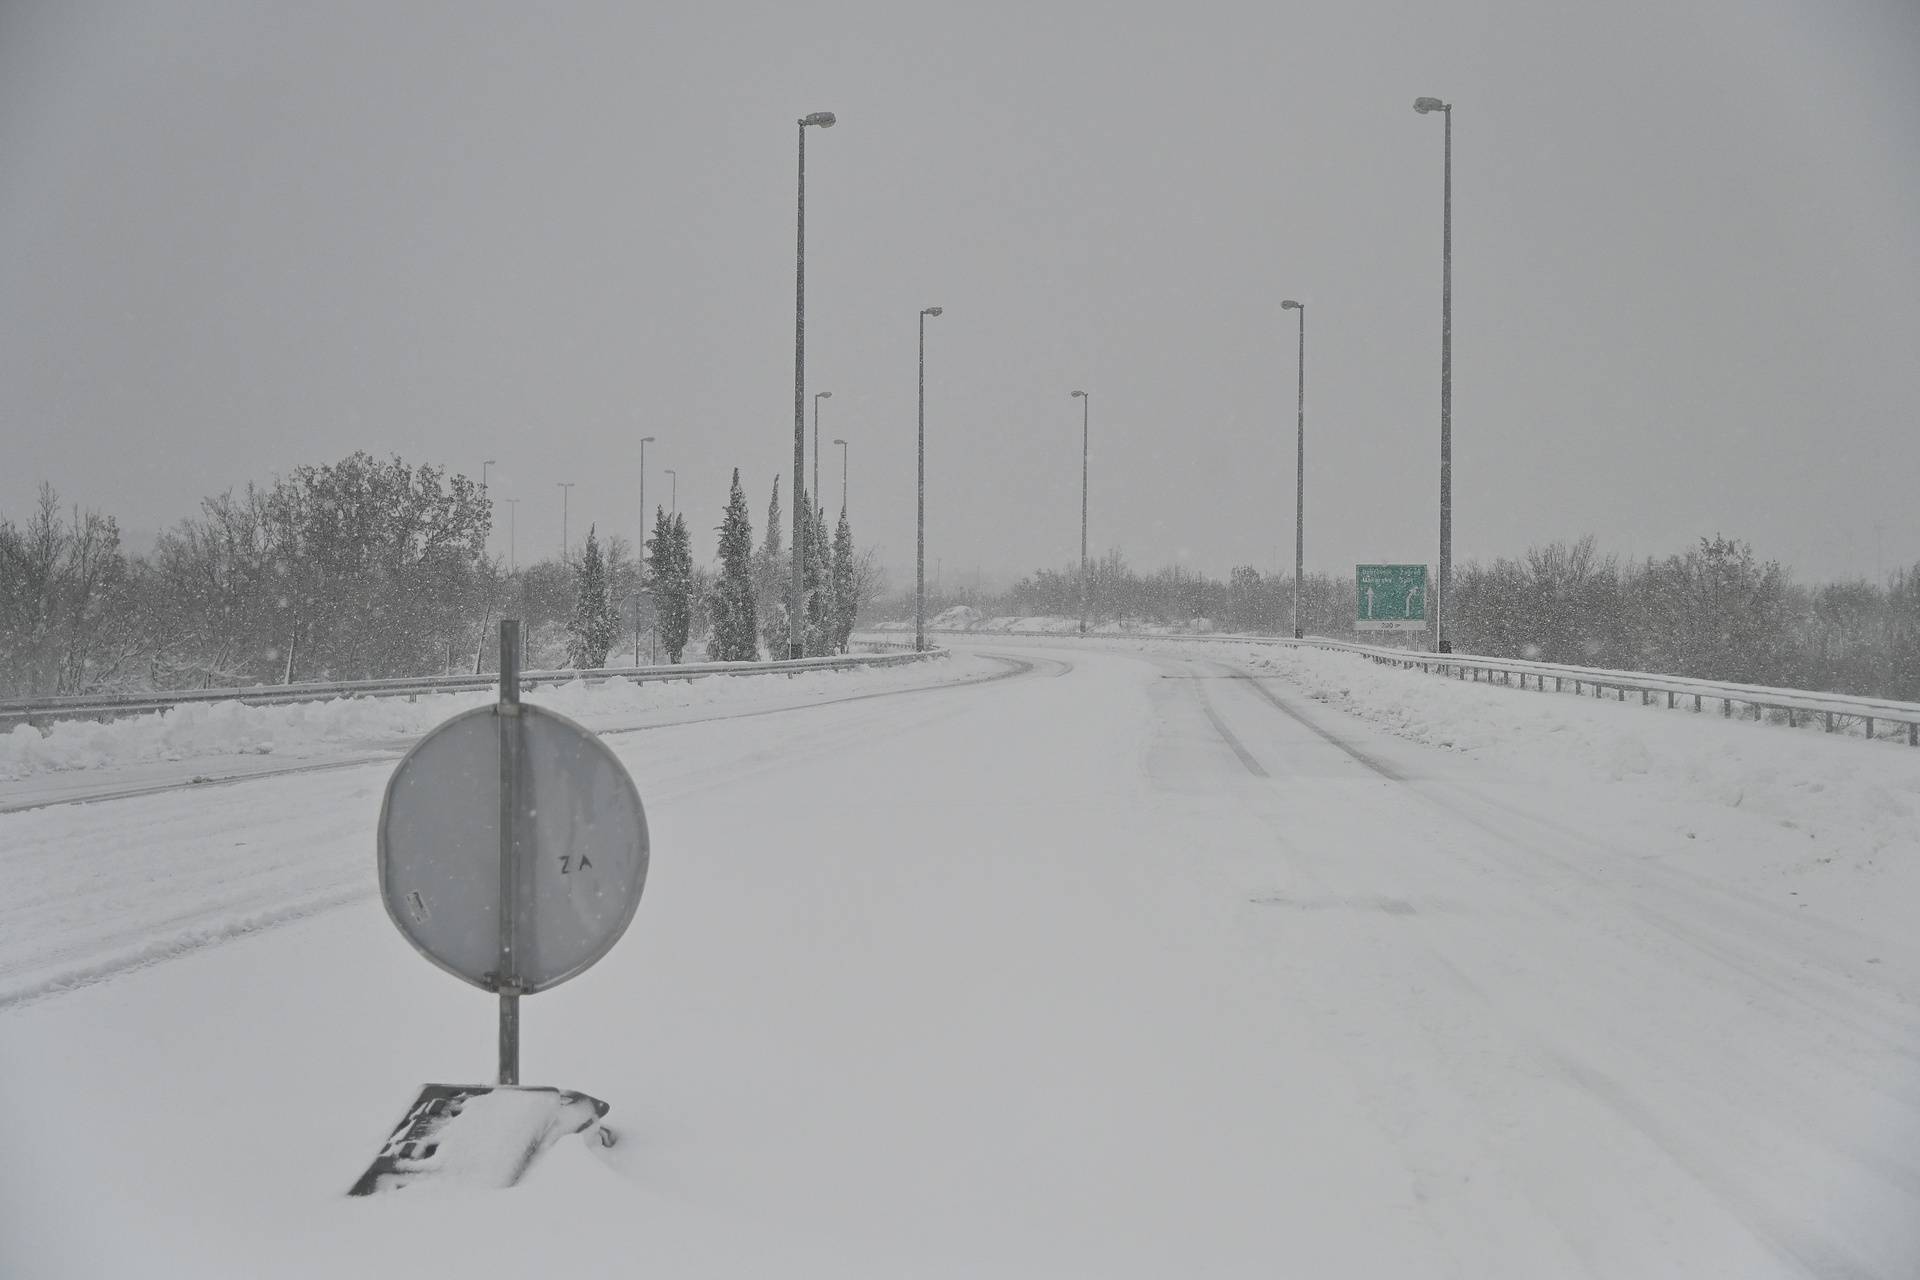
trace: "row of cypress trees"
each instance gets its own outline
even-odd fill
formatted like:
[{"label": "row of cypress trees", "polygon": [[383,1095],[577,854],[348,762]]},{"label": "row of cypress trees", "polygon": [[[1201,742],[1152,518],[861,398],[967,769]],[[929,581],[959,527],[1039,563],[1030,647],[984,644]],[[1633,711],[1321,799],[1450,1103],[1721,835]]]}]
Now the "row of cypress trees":
[{"label": "row of cypress trees", "polygon": [[[709,658],[716,661],[756,661],[763,638],[770,655],[784,656],[789,641],[787,591],[791,562],[783,552],[777,477],[769,509],[766,543],[756,553],[745,494],[736,467],[719,535],[719,569],[705,595]],[[805,601],[804,652],[811,657],[844,651],[853,628],[857,606],[857,572],[849,519],[844,509],[830,543],[821,510],[813,507],[802,570]],[[690,536],[683,516],[657,508],[653,533],[645,547],[659,640],[671,663],[680,663],[689,638],[694,612],[696,582]],[[612,602],[605,559],[594,528],[590,528],[581,560],[575,569],[575,608],[569,627],[569,661],[579,670],[603,666],[620,633],[619,615]],[[803,485],[797,498],[805,505],[809,500]]]},{"label": "row of cypress trees", "polygon": [[[647,544],[656,608],[658,642],[673,663],[679,663],[690,633],[693,572],[690,537],[683,518],[657,509],[654,532]],[[597,538],[597,528],[590,527],[579,563],[574,566],[574,609],[568,625],[568,662],[573,669],[592,669],[604,666],[621,630],[620,615],[612,600],[607,562]]]},{"label": "row of cypress trees", "polygon": [[[746,499],[736,467],[719,535],[719,575],[708,599],[712,627],[708,654],[718,661],[755,660],[763,640],[770,655],[781,655],[790,641],[788,587],[791,562],[781,551],[781,523],[777,477],[769,507],[766,541],[756,556]],[[805,618],[802,643],[807,657],[844,652],[854,625],[857,607],[854,554],[849,516],[843,508],[832,541],[827,537],[823,510],[811,504],[803,484],[796,498],[810,513],[802,571]]]}]

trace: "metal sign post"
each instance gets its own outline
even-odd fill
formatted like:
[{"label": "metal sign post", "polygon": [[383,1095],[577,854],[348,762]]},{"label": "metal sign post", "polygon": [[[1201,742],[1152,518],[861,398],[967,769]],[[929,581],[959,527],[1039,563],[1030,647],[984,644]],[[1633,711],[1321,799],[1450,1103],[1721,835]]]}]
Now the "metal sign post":
[{"label": "metal sign post", "polygon": [[382,900],[396,928],[425,958],[466,982],[496,995],[498,1009],[498,1085],[426,1085],[351,1194],[361,1195],[440,1177],[470,1185],[511,1185],[558,1135],[591,1129],[601,1145],[613,1145],[612,1132],[599,1123],[608,1105],[578,1092],[520,1085],[519,1000],[577,976],[604,956],[627,930],[642,895],[651,852],[645,814],[635,783],[613,752],[592,732],[553,711],[520,701],[521,632],[518,621],[502,620],[499,635],[500,676],[497,702],[458,713],[425,736],[400,761],[387,785],[377,835]]},{"label": "metal sign post", "polygon": [[503,620],[500,625],[500,683],[495,715],[498,719],[500,779],[499,852],[500,898],[499,925],[499,965],[496,976],[499,1004],[498,1084],[506,1086],[519,1084],[519,984],[515,950],[515,927],[518,902],[517,817],[522,808],[519,802],[522,740],[519,691],[520,639],[518,620]]}]

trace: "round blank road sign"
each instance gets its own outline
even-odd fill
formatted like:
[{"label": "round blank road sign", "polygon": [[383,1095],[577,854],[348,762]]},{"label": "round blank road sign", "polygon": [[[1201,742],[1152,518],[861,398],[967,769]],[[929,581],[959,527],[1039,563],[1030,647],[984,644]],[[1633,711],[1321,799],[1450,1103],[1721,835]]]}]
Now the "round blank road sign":
[{"label": "round blank road sign", "polygon": [[522,702],[516,716],[500,717],[495,704],[459,714],[431,731],[401,760],[387,786],[378,832],[379,879],[385,908],[401,933],[431,961],[473,985],[496,990],[500,964],[502,725],[519,734],[520,778],[515,840],[517,883],[513,978],[522,994],[543,990],[578,974],[605,955],[628,927],[641,897],[649,861],[649,838],[643,806],[629,773],[594,734],[558,713]]}]

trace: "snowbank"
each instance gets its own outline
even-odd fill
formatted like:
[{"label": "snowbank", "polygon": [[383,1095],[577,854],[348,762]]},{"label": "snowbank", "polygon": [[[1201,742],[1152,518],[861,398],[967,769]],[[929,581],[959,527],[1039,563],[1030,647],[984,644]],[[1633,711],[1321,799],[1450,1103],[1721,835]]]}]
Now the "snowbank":
[{"label": "snowbank", "polygon": [[[66,721],[44,730],[22,725],[0,736],[0,780],[15,780],[53,772],[221,756],[264,755],[302,759],[350,748],[401,748],[458,711],[492,702],[492,693],[475,691],[407,697],[340,698],[264,706],[230,702],[183,704],[163,714],[145,714],[108,722]],[[850,691],[878,691],[965,677],[975,671],[974,659],[942,664],[936,675],[920,664],[852,671],[814,671],[799,675],[707,676],[681,681],[642,683],[624,678],[541,686],[527,693],[530,698],[598,730],[627,726],[683,708],[743,706],[775,698],[785,705]]]},{"label": "snowbank", "polygon": [[[1078,617],[1051,615],[1019,616],[998,615],[990,618],[971,606],[957,605],[940,612],[927,621],[929,631],[964,632],[1078,634],[1080,625]],[[1210,635],[1215,629],[1210,619],[1197,617],[1172,625],[1135,619],[1120,619],[1094,623],[1089,633],[1114,636],[1139,635]],[[887,633],[913,630],[912,618],[881,622],[871,629],[876,632]]]},{"label": "snowbank", "polygon": [[1196,656],[1229,657],[1297,684],[1313,699],[1376,723],[1399,736],[1495,763],[1511,776],[1547,780],[1573,776],[1611,780],[1629,804],[1634,796],[1736,809],[1804,834],[1809,842],[1867,865],[1890,846],[1914,851],[1920,821],[1920,753],[1890,739],[1873,742],[1652,706],[1536,692],[1495,684],[1464,682],[1380,664],[1346,652],[1274,646],[1210,644],[1189,646]]}]

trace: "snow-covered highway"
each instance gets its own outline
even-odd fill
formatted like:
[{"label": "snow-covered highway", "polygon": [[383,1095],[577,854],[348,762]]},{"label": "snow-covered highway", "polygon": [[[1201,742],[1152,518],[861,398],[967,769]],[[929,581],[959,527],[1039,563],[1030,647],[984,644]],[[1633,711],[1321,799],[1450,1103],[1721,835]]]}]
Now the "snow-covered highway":
[{"label": "snow-covered highway", "polygon": [[1896,897],[1920,882],[1903,748],[1767,734],[1766,728],[1666,716],[1654,759],[1698,758],[1703,780],[1746,740],[1876,783],[1893,815],[1875,825],[1809,832],[1762,806],[1688,798],[1579,761],[1579,726],[1525,740],[1543,768],[1503,755],[1485,720],[1486,751],[1419,742],[1418,725],[1470,713],[1625,718],[1638,708],[1595,707],[1394,673],[1393,697],[1426,707],[1385,727],[1334,706],[1324,665],[1282,669],[1221,647],[982,640],[954,662],[982,680],[609,735],[649,805],[653,868],[633,931],[598,968],[524,1005],[523,1077],[609,1099],[617,1147],[563,1143],[513,1192],[342,1197],[420,1083],[488,1079],[493,1066],[493,1004],[420,961],[388,923],[374,894],[373,825],[390,760],[3,814],[0,1004],[0,1274],[30,1276],[1625,1276],[1913,1276],[1920,1269],[1920,952]]}]

